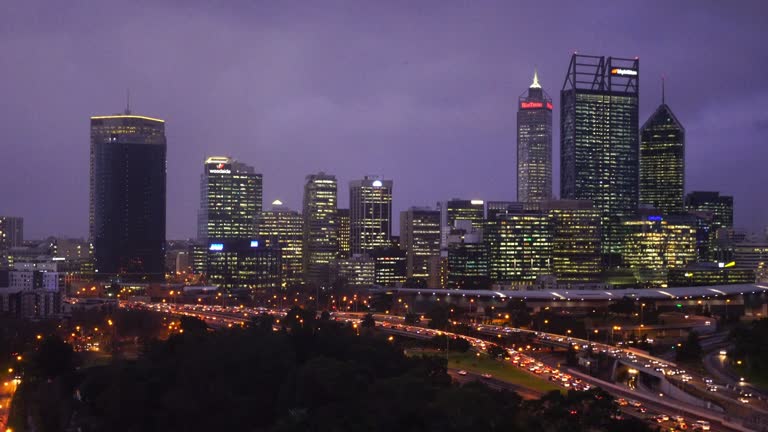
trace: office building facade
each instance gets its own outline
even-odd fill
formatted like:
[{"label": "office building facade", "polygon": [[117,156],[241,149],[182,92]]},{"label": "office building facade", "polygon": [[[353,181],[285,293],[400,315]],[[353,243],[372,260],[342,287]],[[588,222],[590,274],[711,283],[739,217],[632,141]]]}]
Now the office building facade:
[{"label": "office building facade", "polygon": [[490,279],[496,283],[507,284],[532,283],[539,276],[551,273],[553,243],[551,218],[548,214],[537,211],[520,211],[500,214],[487,222],[483,235],[489,252],[489,271]]},{"label": "office building facade", "polygon": [[383,180],[370,176],[366,176],[361,180],[350,181],[350,247],[351,255],[369,253],[378,247],[389,247],[392,225],[392,194],[393,182],[389,180]]},{"label": "office building facade", "polygon": [[369,255],[374,261],[374,267],[375,271],[374,282],[377,286],[392,287],[401,286],[405,283],[407,275],[407,256],[406,251],[401,249],[395,245],[378,248],[372,251]]},{"label": "office building facade", "polygon": [[695,226],[667,221],[663,217],[651,215],[633,219],[625,220],[623,224],[625,235],[622,256],[624,265],[633,270],[638,283],[642,286],[655,287],[662,287],[667,286],[668,269],[685,267],[696,262],[697,255],[696,246],[696,230]]},{"label": "office building facade", "polygon": [[538,202],[552,199],[552,112],[553,106],[551,97],[544,92],[538,81],[538,76],[535,71],[533,82],[525,94],[520,96],[518,101],[517,124],[517,200],[521,202]]},{"label": "office building facade", "polygon": [[641,128],[640,151],[640,203],[655,208],[665,215],[682,213],[685,209],[684,203],[685,151],[685,130],[667,104],[663,102]]},{"label": "office building facade", "polygon": [[0,250],[6,250],[9,248],[22,246],[23,242],[23,218],[19,217],[0,216]]},{"label": "office building facade", "polygon": [[335,286],[344,286],[355,289],[370,288],[375,282],[375,260],[367,255],[354,255],[347,258],[333,260],[329,266],[330,276],[330,283]]},{"label": "office building facade", "polygon": [[552,273],[556,276],[558,284],[576,284],[591,283],[600,280],[602,270],[601,247],[601,212],[593,207],[592,202],[585,200],[556,200],[542,203],[540,209],[550,217],[552,229]]},{"label": "office building facade", "polygon": [[282,288],[280,250],[263,246],[257,239],[226,239],[224,240],[213,240],[207,244],[208,251],[207,258],[207,272],[208,283],[226,291],[247,290],[251,291],[276,290]]},{"label": "office building facade", "polygon": [[728,196],[722,195],[718,192],[706,191],[696,191],[688,193],[685,197],[685,207],[688,212],[700,212],[712,214],[715,228],[733,228],[733,223],[734,201],[732,196]]},{"label": "office building facade", "polygon": [[90,185],[89,232],[94,254],[94,271],[97,278],[132,282],[163,282],[165,275],[166,182],[166,156],[167,148],[164,120],[131,114],[128,110],[124,115],[96,116],[90,118]]},{"label": "office building facade", "polygon": [[257,238],[267,247],[279,250],[281,262],[281,279],[283,288],[297,287],[303,285],[304,279],[303,240],[304,236],[302,215],[285,207],[281,201],[277,200],[272,203],[271,210],[262,211],[257,218]]},{"label": "office building facade", "polygon": [[337,209],[337,213],[339,246],[339,258],[345,258],[351,256],[350,229],[350,209]]},{"label": "office building facade", "polygon": [[412,207],[400,214],[400,247],[407,252],[407,274],[409,278],[427,279],[429,275],[429,257],[440,255],[440,243],[441,235],[440,212],[429,208]]},{"label": "office building facade", "polygon": [[484,212],[485,202],[479,199],[466,200],[455,198],[447,201],[443,201],[436,203],[441,214],[441,250],[447,250],[448,241],[448,237],[454,229],[459,221],[470,221],[473,228],[482,230],[485,218]]},{"label": "office building facade", "polygon": [[198,215],[198,241],[206,244],[210,240],[237,239],[250,239],[256,236],[256,217],[262,209],[262,175],[255,172],[254,168],[226,156],[212,156],[205,159],[200,185],[200,207]]},{"label": "office building facade", "polygon": [[456,289],[488,289],[490,285],[489,259],[488,248],[484,240],[482,229],[475,228],[470,220],[458,220],[448,238],[447,259],[447,278],[446,282],[447,288]]},{"label": "office building facade", "polygon": [[335,176],[321,172],[317,174],[307,175],[304,187],[303,201],[304,239],[303,266],[306,283],[317,285],[327,284],[329,280],[329,264],[336,259],[339,253],[339,226],[337,218],[337,181]]},{"label": "office building facade", "polygon": [[579,55],[573,54],[561,94],[561,199],[590,200],[603,214],[602,246],[604,255],[612,261],[621,253],[622,241],[620,231],[622,218],[633,217],[638,207],[639,189],[639,144],[638,121],[639,89],[639,60]]}]

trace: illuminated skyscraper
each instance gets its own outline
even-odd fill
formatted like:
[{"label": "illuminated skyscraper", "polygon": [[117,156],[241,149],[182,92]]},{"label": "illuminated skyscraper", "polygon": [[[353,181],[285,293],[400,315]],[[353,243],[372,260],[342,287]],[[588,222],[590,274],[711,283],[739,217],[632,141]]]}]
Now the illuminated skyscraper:
[{"label": "illuminated skyscraper", "polygon": [[339,231],[339,257],[344,258],[351,256],[350,231],[350,209],[337,209],[337,216]]},{"label": "illuminated skyscraper", "polygon": [[538,81],[538,76],[535,71],[533,81],[526,94],[521,95],[519,99],[517,117],[517,200],[523,202],[537,202],[552,199],[552,99],[543,90]]},{"label": "illuminated skyscraper", "polygon": [[484,241],[482,228],[475,228],[470,220],[457,220],[448,238],[447,259],[447,287],[454,289],[486,289],[490,288],[488,247]]},{"label": "illuminated skyscraper", "polygon": [[593,207],[592,202],[585,200],[555,200],[542,203],[540,209],[550,215],[552,226],[552,272],[557,278],[557,284],[584,283],[599,281],[601,270],[601,212]]},{"label": "illuminated skyscraper", "polygon": [[685,130],[662,98],[662,103],[641,128],[640,157],[640,203],[652,206],[664,214],[680,213],[684,211],[684,202]]},{"label": "illuminated skyscraper", "polygon": [[625,236],[623,249],[623,261],[625,266],[634,270],[636,278],[641,285],[652,286],[667,286],[667,273],[670,268],[680,268],[695,262],[697,257],[696,244],[696,227],[667,221],[661,216],[652,215],[624,221]]},{"label": "illuminated skyscraper", "polygon": [[307,176],[304,188],[303,200],[304,236],[303,253],[305,282],[316,285],[329,283],[329,264],[339,255],[339,227],[337,219],[337,185],[336,176],[320,173]]},{"label": "illuminated skyscraper", "polygon": [[303,219],[302,215],[283,206],[282,202],[275,200],[272,204],[272,210],[262,211],[257,218],[257,237],[267,247],[278,249],[280,253],[282,282],[284,287],[295,287],[303,284]]},{"label": "illuminated skyscraper", "polygon": [[400,214],[400,247],[405,250],[407,255],[407,276],[426,280],[429,275],[429,257],[440,255],[440,241],[441,235],[440,212],[429,208],[412,207]]},{"label": "illuminated skyscraper", "polygon": [[709,239],[705,248],[703,241],[699,241],[700,259],[704,257],[703,252],[707,253],[706,259],[718,261],[728,261],[732,259],[732,241],[729,237],[728,232],[733,226],[733,216],[734,202],[732,196],[721,195],[717,192],[697,191],[688,193],[685,197],[685,208],[687,212],[695,214],[707,220],[706,229]]},{"label": "illuminated skyscraper", "polygon": [[438,209],[441,213],[441,250],[447,250],[448,238],[458,221],[470,221],[473,228],[482,230],[484,223],[484,210],[485,202],[479,199],[467,200],[455,198],[451,200],[438,202]]},{"label": "illuminated skyscraper", "polygon": [[405,282],[407,273],[407,257],[405,251],[394,245],[387,247],[378,247],[368,254],[374,261],[375,274],[374,281],[376,285],[388,287],[400,286]]},{"label": "illuminated skyscraper", "polygon": [[21,246],[23,242],[23,218],[19,217],[0,216],[0,250],[5,250],[11,247]]},{"label": "illuminated skyscraper", "polygon": [[489,252],[489,274],[492,281],[499,283],[513,283],[526,282],[531,283],[540,275],[551,274],[553,238],[552,221],[549,214],[537,211],[520,210],[496,214],[495,218],[487,222],[483,236]]},{"label": "illuminated skyscraper", "polygon": [[733,214],[734,202],[732,196],[721,195],[717,192],[694,191],[685,196],[685,206],[687,211],[694,212],[702,212],[711,214],[713,217],[713,222],[715,229],[720,228],[733,228]]},{"label": "illuminated skyscraper", "polygon": [[603,212],[603,254],[613,261],[621,252],[622,243],[621,230],[621,219],[634,216],[638,208],[639,186],[639,145],[638,122],[639,87],[639,60],[579,55],[573,54],[561,94],[561,198],[566,199],[591,200],[596,208]]},{"label": "illuminated skyscraper", "polygon": [[365,175],[363,179],[350,182],[350,234],[351,254],[358,254],[368,253],[379,247],[388,247],[390,243],[392,220],[392,190],[393,184],[392,180],[383,180]]},{"label": "illuminated skyscraper", "polygon": [[240,239],[227,239],[225,240],[216,240],[208,243],[207,270],[208,283],[225,290],[272,290],[281,288],[281,270],[280,251],[261,244],[258,240]]},{"label": "illuminated skyscraper", "polygon": [[208,157],[204,163],[204,169],[201,175],[200,206],[198,217],[198,240],[205,243],[211,240],[236,239],[253,239],[256,235],[256,218],[262,207],[262,175],[255,172],[253,167],[239,162],[229,157]]},{"label": "illuminated skyscraper", "polygon": [[123,115],[91,116],[89,237],[93,247],[95,275],[99,278],[133,282],[164,281],[165,259],[166,199],[166,141],[164,120],[131,114],[128,109]]}]

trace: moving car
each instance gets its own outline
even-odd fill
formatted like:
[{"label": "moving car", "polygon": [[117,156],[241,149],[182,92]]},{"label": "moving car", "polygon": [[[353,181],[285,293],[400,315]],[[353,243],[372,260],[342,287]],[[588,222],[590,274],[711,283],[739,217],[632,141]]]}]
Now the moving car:
[{"label": "moving car", "polygon": [[466,376],[467,375],[467,371],[465,370],[459,370],[457,373],[462,376]]}]

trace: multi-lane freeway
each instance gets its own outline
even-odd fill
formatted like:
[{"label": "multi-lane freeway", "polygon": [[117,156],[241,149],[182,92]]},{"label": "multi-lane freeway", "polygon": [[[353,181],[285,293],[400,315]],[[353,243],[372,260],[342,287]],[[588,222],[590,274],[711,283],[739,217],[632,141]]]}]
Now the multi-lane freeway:
[{"label": "multi-lane freeway", "polygon": [[[680,403],[670,398],[637,391],[580,374],[575,371],[565,371],[519,351],[507,350],[511,363],[542,379],[547,379],[568,388],[583,389],[598,385],[621,400],[628,397],[644,401],[648,411],[641,417],[658,416],[661,423],[665,411],[679,413],[691,420],[686,425],[695,426],[695,421],[701,421],[700,428],[705,424],[711,424],[711,430],[726,431],[750,431],[725,415]],[[530,333],[538,344],[567,347],[571,345],[601,351],[641,370],[652,372],[674,380],[688,375],[693,381],[693,373],[680,370],[672,363],[637,350],[627,349],[551,333],[531,331],[524,329],[484,325],[474,327],[477,331],[491,339],[511,333]],[[282,316],[284,312],[262,308],[256,308],[136,302],[123,301],[120,306],[143,308],[165,313],[195,316],[207,322],[213,327],[230,327],[244,324],[257,315],[265,313]],[[381,330],[410,337],[426,339],[443,334],[449,337],[460,337],[468,340],[474,349],[483,351],[494,342],[480,338],[405,324],[401,316],[375,314],[374,319]],[[363,314],[336,312],[333,318],[359,324]],[[739,395],[723,391],[720,396],[725,400]],[[762,412],[762,407],[752,404],[749,408]],[[499,381],[488,378],[489,383],[500,386]],[[703,378],[697,376],[704,385],[708,385]]]}]

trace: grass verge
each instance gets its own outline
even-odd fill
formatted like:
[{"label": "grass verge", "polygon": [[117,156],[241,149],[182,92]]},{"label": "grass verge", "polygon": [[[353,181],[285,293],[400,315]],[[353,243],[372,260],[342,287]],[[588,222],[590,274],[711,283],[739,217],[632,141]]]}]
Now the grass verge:
[{"label": "grass verge", "polygon": [[[500,361],[492,359],[486,354],[471,352],[463,353],[451,352],[448,356],[448,367],[454,369],[462,369],[476,374],[488,373],[492,375],[495,379],[524,387],[540,392],[545,393],[554,390],[565,392],[563,388],[552,383],[546,380],[535,376],[515,366],[510,361]],[[407,355],[429,355],[444,356],[443,352],[433,350],[417,349],[408,349]]]}]

